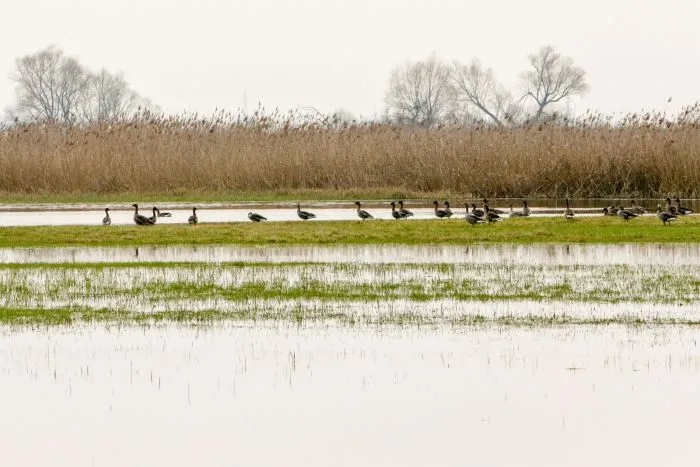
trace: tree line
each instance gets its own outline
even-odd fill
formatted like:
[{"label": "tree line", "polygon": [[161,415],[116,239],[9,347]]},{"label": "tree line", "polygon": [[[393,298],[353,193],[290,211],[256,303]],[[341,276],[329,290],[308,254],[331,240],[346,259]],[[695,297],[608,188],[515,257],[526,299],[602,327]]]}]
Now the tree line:
[{"label": "tree line", "polygon": [[[521,75],[520,87],[514,95],[498,82],[492,70],[485,67],[476,59],[465,65],[457,61],[449,63],[439,60],[433,55],[422,61],[408,62],[393,68],[385,94],[385,113],[382,120],[394,124],[429,128],[444,125],[466,126],[481,122],[499,126],[509,126],[538,121],[552,116],[551,110],[558,103],[567,98],[584,94],[588,89],[585,70],[573,64],[572,60],[548,46],[528,56],[529,67]],[[15,104],[5,110],[7,120],[18,123],[49,122],[70,125],[96,123],[123,120],[131,116],[138,110],[155,110],[149,100],[144,98],[132,88],[121,73],[113,74],[104,69],[94,73],[73,57],[66,56],[61,49],[52,46],[38,52],[17,58],[10,78],[15,86]],[[322,116],[324,120],[352,122],[352,116],[342,112],[325,117],[314,109],[314,117]]]},{"label": "tree line", "polygon": [[114,74],[103,68],[96,73],[90,70],[73,57],[66,56],[61,49],[51,46],[43,50],[16,59],[15,68],[9,77],[15,86],[15,104],[5,110],[6,118],[12,122],[22,123],[47,122],[70,125],[107,122],[125,118],[139,107],[150,107],[150,102],[132,89],[121,72]]},{"label": "tree line", "polygon": [[396,123],[424,127],[433,127],[446,124],[459,125],[470,125],[476,123],[485,123],[502,126],[536,122],[553,115],[550,111],[556,104],[567,98],[584,94],[589,89],[584,69],[574,65],[572,59],[563,55],[549,45],[528,56],[529,67],[522,73],[520,87],[514,95],[498,82],[493,71],[483,66],[477,58],[464,65],[458,61],[448,63],[439,60],[433,55],[422,61],[405,63],[393,69],[385,95],[386,118]]}]

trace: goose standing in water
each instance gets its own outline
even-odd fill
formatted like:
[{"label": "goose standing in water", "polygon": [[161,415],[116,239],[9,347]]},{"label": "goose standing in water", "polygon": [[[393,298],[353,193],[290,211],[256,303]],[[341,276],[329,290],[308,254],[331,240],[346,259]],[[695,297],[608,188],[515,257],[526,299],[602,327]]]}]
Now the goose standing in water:
[{"label": "goose standing in water", "polygon": [[391,206],[391,213],[393,218],[398,220],[403,218],[402,214],[398,211],[396,209],[396,203],[392,201],[390,204]]},{"label": "goose standing in water", "polygon": [[154,222],[150,219],[138,213],[138,206],[137,204],[133,204],[131,205],[135,208],[135,212],[133,218],[134,222],[138,225],[154,225]]},{"label": "goose standing in water", "polygon": [[473,203],[471,204],[472,208],[472,214],[478,217],[483,217],[485,212],[484,211],[484,210],[477,208],[475,203]]},{"label": "goose standing in water", "polygon": [[691,209],[687,208],[681,206],[681,203],[679,197],[675,197],[676,205],[676,211],[678,214],[685,215],[691,214],[693,212]]},{"label": "goose standing in water", "polygon": [[160,208],[155,207],[156,212],[158,217],[170,217],[173,215],[169,212],[162,212],[158,209]]},{"label": "goose standing in water", "polygon": [[446,200],[444,203],[445,207],[445,211],[448,215],[447,216],[448,218],[452,216],[453,214],[453,213],[450,208],[450,203]]},{"label": "goose standing in water", "polygon": [[677,216],[674,214],[670,212],[666,211],[662,211],[661,205],[657,203],[657,218],[662,221],[662,222],[664,226],[672,221],[673,221],[677,220]]},{"label": "goose standing in water", "polygon": [[513,218],[516,217],[524,217],[526,213],[522,212],[514,211],[513,205],[511,203],[510,205],[510,210],[509,217]]},{"label": "goose standing in water", "polygon": [[197,209],[195,206],[192,210],[193,214],[188,218],[188,223],[191,225],[196,225],[198,222],[198,218],[196,213]]},{"label": "goose standing in water", "polygon": [[571,209],[568,198],[566,198],[566,209],[564,213],[564,215],[565,219],[569,220],[573,220],[575,214],[573,210]]},{"label": "goose standing in water", "polygon": [[361,209],[361,203],[357,200],[355,203],[357,207],[357,214],[363,221],[367,219],[374,219],[374,218],[370,213],[366,211]]},{"label": "goose standing in water", "polygon": [[530,216],[531,212],[530,207],[529,209],[527,200],[523,200],[523,216]]},{"label": "goose standing in water", "polygon": [[435,216],[442,219],[443,218],[449,218],[451,214],[452,213],[447,214],[449,213],[445,210],[443,209],[438,209],[438,201],[433,201],[434,207],[434,212]]},{"label": "goose standing in water", "polygon": [[305,220],[312,219],[316,218],[316,215],[312,213],[307,211],[301,210],[300,205],[300,203],[297,203],[297,214],[300,219]]},{"label": "goose standing in water", "polygon": [[248,215],[248,219],[254,222],[260,222],[265,221],[268,219],[263,216],[259,214],[251,212],[249,212]]},{"label": "goose standing in water", "polygon": [[677,210],[676,206],[673,206],[671,203],[671,199],[672,198],[668,197],[666,199],[666,211],[664,212],[668,212],[672,214],[676,215],[680,214]]},{"label": "goose standing in water", "polygon": [[639,215],[629,209],[621,209],[617,211],[617,216],[621,217],[624,221],[629,221],[629,220],[638,216]]},{"label": "goose standing in water", "polygon": [[158,215],[157,214],[157,208],[155,207],[153,207],[152,212],[153,210],[153,215],[150,217],[148,217],[149,221],[150,221],[154,224],[156,223]]},{"label": "goose standing in water", "polygon": [[109,215],[110,208],[105,208],[105,216],[102,220],[102,225],[108,226],[111,225],[111,219]]},{"label": "goose standing in water", "polygon": [[468,203],[464,203],[466,211],[465,218],[466,222],[474,226],[475,225],[481,223],[486,223],[486,220],[474,214],[469,212],[469,205]]},{"label": "goose standing in water", "polygon": [[398,202],[399,206],[399,212],[402,214],[403,218],[407,218],[413,216],[414,214],[410,211],[404,208],[404,204],[402,200],[401,200]]}]

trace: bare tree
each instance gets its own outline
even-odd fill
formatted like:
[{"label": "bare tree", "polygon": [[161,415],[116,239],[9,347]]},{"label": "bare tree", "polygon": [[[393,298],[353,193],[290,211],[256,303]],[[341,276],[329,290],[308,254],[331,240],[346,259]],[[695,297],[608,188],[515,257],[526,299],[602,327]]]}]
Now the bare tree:
[{"label": "bare tree", "polygon": [[491,69],[484,69],[478,60],[474,60],[468,65],[463,65],[456,61],[453,63],[452,80],[457,101],[464,105],[468,114],[473,114],[472,108],[476,109],[479,113],[484,114],[494,123],[499,126],[516,121],[522,112],[521,106],[513,100],[512,95],[499,85]]},{"label": "bare tree", "polygon": [[426,60],[413,63],[407,62],[393,70],[385,97],[388,113],[392,120],[403,123],[426,127],[433,127],[443,122],[453,110],[453,94],[450,79],[450,68],[446,64],[439,62],[433,54]]},{"label": "bare tree", "polygon": [[15,108],[8,111],[20,121],[47,121],[68,124],[98,122],[124,117],[138,105],[151,106],[129,87],[122,74],[113,75],[104,70],[95,75],[86,69],[74,58],[64,56],[63,51],[52,46],[38,52],[16,59],[16,69],[10,76],[15,83],[16,99]]},{"label": "bare tree", "polygon": [[131,89],[121,73],[115,75],[111,74],[103,68],[99,73],[89,76],[89,98],[85,100],[83,107],[83,113],[88,121],[98,122],[99,123],[119,119],[124,117],[134,110],[141,100],[139,95]]},{"label": "bare tree", "polygon": [[584,94],[589,87],[585,79],[585,72],[582,68],[574,66],[571,58],[562,56],[550,46],[545,46],[537,53],[529,56],[530,68],[523,76],[526,87],[523,97],[530,97],[536,103],[536,110],[532,120],[539,120],[543,115],[546,107],[558,102],[567,97]]}]

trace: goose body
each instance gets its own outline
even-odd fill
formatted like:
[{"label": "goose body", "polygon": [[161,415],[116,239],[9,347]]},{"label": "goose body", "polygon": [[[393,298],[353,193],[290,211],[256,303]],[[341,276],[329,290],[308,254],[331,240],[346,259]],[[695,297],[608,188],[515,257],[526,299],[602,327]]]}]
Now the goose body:
[{"label": "goose body", "polygon": [[110,208],[105,208],[105,216],[102,220],[102,225],[108,226],[111,225],[111,219],[109,214]]},{"label": "goose body", "polygon": [[480,209],[475,206],[477,205],[473,203],[471,204],[472,208],[472,214],[478,217],[483,217],[484,215],[484,210]]},{"label": "goose body", "polygon": [[469,207],[468,203],[465,203],[466,212],[465,215],[465,221],[473,226],[482,223],[480,224],[486,223],[486,220],[474,214],[469,212]]},{"label": "goose body", "polygon": [[438,201],[433,201],[434,207],[434,213],[436,217],[441,218],[448,218],[451,216],[451,212],[449,213],[444,209],[438,209]]},{"label": "goose body", "polygon": [[402,214],[403,218],[407,218],[413,216],[414,214],[410,211],[404,208],[404,204],[402,200],[401,200],[398,202],[399,206],[399,212]]},{"label": "goose body", "polygon": [[670,222],[673,221],[677,220],[677,216],[674,214],[670,212],[666,211],[662,211],[661,205],[659,203],[657,206],[657,218],[665,225]]},{"label": "goose body", "polygon": [[691,209],[687,208],[681,206],[681,203],[679,197],[675,197],[676,205],[676,211],[678,214],[685,215],[691,214],[693,212]]},{"label": "goose body", "polygon": [[156,210],[158,218],[159,217],[170,217],[173,215],[169,212],[161,212],[157,207],[153,208]]},{"label": "goose body", "polygon": [[398,220],[403,218],[402,214],[398,211],[396,209],[396,203],[392,201],[390,204],[391,206],[391,213],[393,218]]},{"label": "goose body", "polygon": [[139,214],[138,211],[138,206],[137,204],[133,204],[131,205],[135,208],[135,212],[133,218],[134,222],[138,225],[154,225],[154,223],[151,219]]},{"label": "goose body", "polygon": [[195,206],[192,210],[193,214],[188,218],[188,223],[191,225],[196,225],[198,222],[198,218],[196,214],[197,209]]},{"label": "goose body", "polygon": [[627,209],[621,209],[617,211],[617,216],[622,218],[625,221],[629,221],[629,220],[638,216],[638,214],[637,214],[631,210]]},{"label": "goose body", "polygon": [[572,210],[570,206],[569,200],[570,199],[566,198],[566,209],[564,213],[564,215],[565,219],[569,220],[573,220],[575,214],[573,210]]},{"label": "goose body", "polygon": [[152,208],[153,215],[150,217],[148,217],[148,220],[153,224],[155,224],[157,220],[158,215],[157,214],[157,208],[155,207]]},{"label": "goose body", "polygon": [[297,207],[297,214],[300,219],[305,220],[312,219],[316,218],[316,215],[312,213],[307,211],[301,210],[300,205],[298,202]]},{"label": "goose body", "polygon": [[444,202],[445,208],[446,209],[444,209],[447,214],[448,219],[451,215],[452,217],[453,213],[450,208],[450,203],[447,201]]},{"label": "goose body", "polygon": [[492,212],[488,206],[489,205],[484,205],[484,217],[486,221],[490,223],[500,221],[504,220],[496,213]]},{"label": "goose body", "polygon": [[633,213],[638,215],[642,215],[648,212],[649,211],[645,208],[637,205],[635,200],[632,200],[632,205],[628,208],[624,208],[627,210],[633,212]]},{"label": "goose body", "polygon": [[677,210],[676,206],[673,206],[669,197],[667,197],[666,200],[666,211],[664,212],[668,212],[675,215],[680,214]]},{"label": "goose body", "polygon": [[374,219],[374,218],[370,213],[366,211],[361,209],[361,203],[357,200],[355,203],[357,207],[357,214],[363,221],[369,219]]},{"label": "goose body", "polygon": [[[491,208],[489,208],[489,212],[491,212],[497,214],[505,214],[505,212],[499,209]],[[484,205],[488,205],[488,202],[486,198],[485,197],[483,201]]]},{"label": "goose body", "polygon": [[254,222],[260,222],[265,221],[268,219],[263,216],[259,214],[251,212],[249,212],[248,215],[248,219]]}]

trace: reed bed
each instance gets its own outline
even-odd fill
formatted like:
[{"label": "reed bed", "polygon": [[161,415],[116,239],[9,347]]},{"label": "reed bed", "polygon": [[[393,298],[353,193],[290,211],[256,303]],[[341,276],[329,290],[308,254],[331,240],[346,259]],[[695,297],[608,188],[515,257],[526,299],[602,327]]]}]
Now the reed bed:
[{"label": "reed bed", "polygon": [[0,193],[23,195],[42,195],[153,193],[162,194],[324,190],[406,194],[443,193],[452,195],[502,197],[663,197],[672,193],[689,198],[700,195],[700,108],[696,105],[671,118],[653,113],[630,115],[615,121],[598,115],[503,129],[488,127],[421,129],[374,122],[344,123],[328,119],[311,119],[294,113],[265,115],[263,110],[249,117],[220,112],[208,118],[183,115],[169,117],[140,114],[128,120],[106,124],[68,128],[46,123],[28,124],[0,131]]}]

